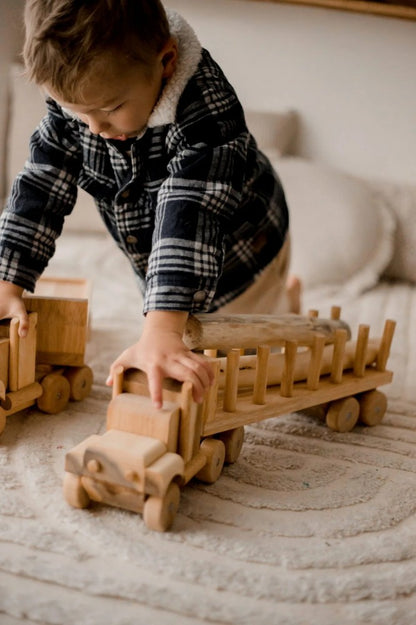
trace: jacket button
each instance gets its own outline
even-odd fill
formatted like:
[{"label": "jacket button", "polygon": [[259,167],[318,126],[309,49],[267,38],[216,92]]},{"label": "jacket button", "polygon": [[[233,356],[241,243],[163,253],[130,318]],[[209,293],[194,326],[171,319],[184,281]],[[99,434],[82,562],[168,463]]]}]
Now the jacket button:
[{"label": "jacket button", "polygon": [[193,296],[193,301],[199,303],[205,301],[206,297],[206,295],[205,291],[201,290],[197,291],[196,291]]},{"label": "jacket button", "polygon": [[121,193],[121,197],[125,199],[129,197],[130,195],[130,191],[128,190],[126,190]]},{"label": "jacket button", "polygon": [[136,236],[132,235],[128,235],[126,238],[126,242],[130,244],[134,244],[137,243],[138,240]]}]

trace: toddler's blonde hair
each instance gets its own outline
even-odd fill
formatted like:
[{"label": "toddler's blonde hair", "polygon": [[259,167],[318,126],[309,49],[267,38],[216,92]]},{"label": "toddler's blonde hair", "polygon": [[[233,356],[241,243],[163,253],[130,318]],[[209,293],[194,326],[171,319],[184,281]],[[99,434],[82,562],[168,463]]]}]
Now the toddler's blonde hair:
[{"label": "toddler's blonde hair", "polygon": [[23,52],[23,57],[28,77],[39,85],[46,85],[66,102],[73,102],[82,97],[83,87],[94,69],[97,60],[106,53],[119,54],[127,60],[141,64],[145,68],[163,47],[170,37],[169,27],[165,11],[159,0],[27,0],[25,10],[25,42]]}]

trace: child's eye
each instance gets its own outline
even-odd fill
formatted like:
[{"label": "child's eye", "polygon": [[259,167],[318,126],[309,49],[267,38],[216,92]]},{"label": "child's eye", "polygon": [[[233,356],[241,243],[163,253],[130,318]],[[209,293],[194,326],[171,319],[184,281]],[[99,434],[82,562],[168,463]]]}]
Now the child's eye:
[{"label": "child's eye", "polygon": [[122,107],[124,103],[123,103],[121,104],[120,104],[114,108],[113,109],[104,111],[107,115],[110,115],[114,113],[120,109]]}]

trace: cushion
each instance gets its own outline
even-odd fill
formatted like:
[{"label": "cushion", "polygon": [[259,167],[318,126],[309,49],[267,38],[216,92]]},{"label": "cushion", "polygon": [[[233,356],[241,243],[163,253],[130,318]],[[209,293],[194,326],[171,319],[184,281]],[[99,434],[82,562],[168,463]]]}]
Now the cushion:
[{"label": "cushion", "polygon": [[264,112],[248,110],[245,113],[247,126],[255,138],[260,148],[272,157],[277,157],[289,154],[296,137],[298,126],[298,117],[295,111],[291,110],[280,112]]},{"label": "cushion", "polygon": [[396,218],[397,224],[395,235],[395,243],[393,256],[384,273],[387,278],[408,281],[412,283],[416,283],[416,185],[379,182],[374,184],[375,191],[379,194],[381,199],[389,204]]},{"label": "cushion", "polygon": [[322,286],[342,287],[344,293],[357,294],[375,285],[392,258],[394,242],[395,221],[389,208],[369,182],[335,169],[303,159],[287,157],[273,160],[273,164],[282,181],[289,207],[292,239],[292,256],[291,271],[299,276],[307,289]]}]

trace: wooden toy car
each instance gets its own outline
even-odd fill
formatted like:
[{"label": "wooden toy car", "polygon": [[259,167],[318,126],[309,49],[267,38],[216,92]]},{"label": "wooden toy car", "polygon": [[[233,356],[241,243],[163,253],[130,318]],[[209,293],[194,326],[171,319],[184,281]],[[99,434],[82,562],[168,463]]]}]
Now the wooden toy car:
[{"label": "wooden toy car", "polygon": [[[274,317],[234,316],[225,318],[214,314],[191,319],[184,336],[186,342],[195,349],[204,350],[211,358],[216,380],[206,394],[203,404],[193,403],[191,384],[165,380],[163,409],[156,411],[150,400],[145,375],[138,370],[119,371],[113,389],[113,397],[108,408],[106,434],[90,436],[66,454],[64,486],[64,496],[70,505],[81,508],[88,506],[91,500],[143,513],[144,522],[151,529],[163,531],[171,526],[179,504],[180,488],[194,477],[211,484],[219,478],[224,464],[237,461],[243,442],[245,425],[282,414],[319,408],[330,428],[342,432],[351,431],[359,417],[364,424],[374,425],[380,422],[386,409],[386,396],[375,388],[391,381],[392,374],[386,367],[395,325],[392,320],[387,321],[381,339],[369,339],[369,326],[360,325],[357,341],[351,341],[348,328],[339,318],[340,310],[333,307],[331,320],[321,320],[312,313],[308,316]],[[234,343],[235,347],[222,357],[211,351],[216,344],[227,349]],[[245,349],[256,347],[256,354],[241,353]]]},{"label": "wooden toy car", "polygon": [[85,281],[61,279],[45,279],[40,282],[39,292],[48,293],[68,292],[69,287],[73,295],[77,294],[81,296],[68,298],[43,295],[24,296],[25,305],[29,314],[29,330],[25,339],[18,336],[19,319],[0,321],[0,434],[3,430],[8,416],[34,405],[44,412],[53,414],[62,411],[70,400],[83,400],[90,392],[93,380],[92,370],[84,362],[84,358],[88,327],[88,302]]}]

